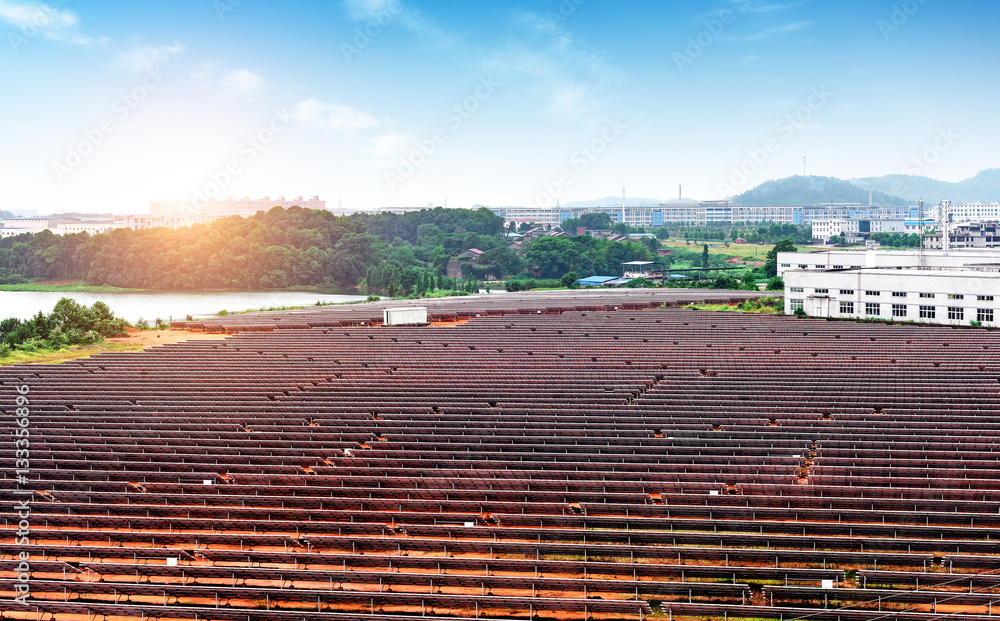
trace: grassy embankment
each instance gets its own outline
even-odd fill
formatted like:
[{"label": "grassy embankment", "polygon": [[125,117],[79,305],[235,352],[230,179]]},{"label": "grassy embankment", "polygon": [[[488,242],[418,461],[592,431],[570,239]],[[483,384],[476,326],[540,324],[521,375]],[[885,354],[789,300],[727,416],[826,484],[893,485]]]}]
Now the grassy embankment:
[{"label": "grassy embankment", "polygon": [[58,350],[41,350],[34,352],[15,350],[0,360],[0,366],[9,366],[17,364],[59,364],[71,360],[89,357],[96,354],[107,352],[133,352],[143,350],[146,346],[140,343],[101,342],[90,345],[65,348]]},{"label": "grassy embankment", "polygon": [[684,309],[732,312],[740,312],[758,314],[769,314],[776,315],[783,314],[783,299],[780,297],[765,297],[763,298],[751,299],[738,304],[693,304],[683,307]]},{"label": "grassy embankment", "polygon": [[19,291],[42,292],[86,292],[101,293],[132,292],[143,291],[140,290],[109,286],[96,286],[83,284],[83,281],[75,281],[55,282],[50,281],[46,282],[33,282],[13,284],[0,284],[0,291]]}]

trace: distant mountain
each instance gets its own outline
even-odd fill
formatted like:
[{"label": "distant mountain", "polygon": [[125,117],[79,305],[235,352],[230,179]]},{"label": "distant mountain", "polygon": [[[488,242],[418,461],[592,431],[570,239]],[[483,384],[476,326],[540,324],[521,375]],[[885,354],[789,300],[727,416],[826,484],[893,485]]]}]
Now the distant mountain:
[{"label": "distant mountain", "polygon": [[[867,205],[869,200],[868,190],[848,181],[830,177],[796,175],[792,177],[768,181],[746,192],[730,198],[730,202],[747,206],[803,206],[827,203],[858,203]],[[873,193],[872,201],[875,206],[908,205],[912,201],[879,191]]]},{"label": "distant mountain", "polygon": [[[610,196],[595,200],[577,201],[564,204],[562,207],[571,208],[584,208],[611,207],[620,206],[622,203],[622,197]],[[653,207],[668,203],[675,203],[679,202],[677,198],[667,200],[647,198],[631,197],[625,197],[626,205],[630,207]],[[698,202],[694,199],[684,198],[682,202]]]},{"label": "distant mountain", "polygon": [[851,179],[851,183],[866,190],[869,184],[876,190],[903,197],[914,205],[921,197],[926,205],[935,205],[945,198],[955,203],[966,203],[978,201],[987,203],[1000,200],[1000,169],[993,168],[981,171],[974,177],[957,182],[942,181],[923,176],[905,175],[889,175],[878,177]]}]

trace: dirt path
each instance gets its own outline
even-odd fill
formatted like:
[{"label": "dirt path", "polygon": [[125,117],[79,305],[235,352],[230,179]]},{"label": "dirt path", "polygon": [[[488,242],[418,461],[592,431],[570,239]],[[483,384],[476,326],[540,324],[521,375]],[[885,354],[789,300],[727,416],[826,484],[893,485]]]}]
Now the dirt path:
[{"label": "dirt path", "polygon": [[190,340],[220,340],[229,336],[224,333],[209,333],[175,329],[153,330],[138,330],[131,328],[126,328],[127,336],[123,337],[107,338],[105,342],[139,346],[146,347],[180,342]]}]

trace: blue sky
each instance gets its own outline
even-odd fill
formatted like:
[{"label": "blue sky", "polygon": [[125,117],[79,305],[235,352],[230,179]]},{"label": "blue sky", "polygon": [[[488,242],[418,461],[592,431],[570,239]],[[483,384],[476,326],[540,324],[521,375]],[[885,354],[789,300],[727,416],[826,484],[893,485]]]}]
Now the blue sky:
[{"label": "blue sky", "polygon": [[624,183],[630,196],[673,198],[681,184],[687,197],[719,199],[775,178],[806,172],[844,178],[909,172],[955,181],[997,165],[1000,125],[995,121],[1000,51],[986,35],[1000,23],[1000,4],[958,0],[854,1],[721,0],[695,3],[586,0],[463,2],[456,0],[339,0],[323,4],[250,0],[177,0],[171,3],[0,0],[0,111],[2,210],[146,212],[150,200],[196,201],[199,197],[320,195],[332,207],[519,205],[545,205],[619,194]]}]

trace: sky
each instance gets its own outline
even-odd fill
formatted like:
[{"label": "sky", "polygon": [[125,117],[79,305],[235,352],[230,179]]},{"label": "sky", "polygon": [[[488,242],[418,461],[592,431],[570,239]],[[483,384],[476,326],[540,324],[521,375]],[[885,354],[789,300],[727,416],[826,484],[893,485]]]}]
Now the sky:
[{"label": "sky", "polygon": [[954,182],[999,165],[1000,123],[996,123],[1000,50],[987,35],[1000,24],[1000,3],[963,0],[846,0],[830,1],[728,0],[641,2],[634,0],[467,1],[451,0],[334,0],[326,3],[247,0],[175,0],[165,3],[106,0],[0,0],[0,210],[147,213],[152,199],[186,205],[212,197],[321,196],[329,208],[368,209],[389,206],[546,206],[613,195],[668,199],[679,194],[706,201],[735,195],[767,180],[803,173],[846,178],[913,173]]}]

